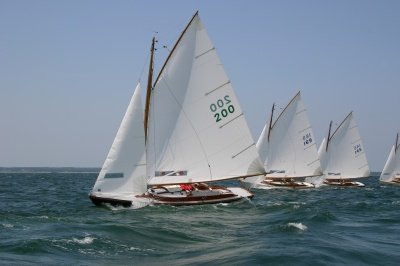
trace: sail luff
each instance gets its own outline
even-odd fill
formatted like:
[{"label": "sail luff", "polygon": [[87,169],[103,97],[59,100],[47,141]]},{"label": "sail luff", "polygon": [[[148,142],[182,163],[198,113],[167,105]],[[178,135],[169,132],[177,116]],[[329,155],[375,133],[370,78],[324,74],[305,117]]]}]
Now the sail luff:
[{"label": "sail luff", "polygon": [[169,61],[176,49],[181,40],[185,34],[187,30],[191,24],[194,20],[197,15],[198,17],[198,11],[196,11],[196,12],[191,19],[185,28],[182,32],[180,36],[176,42],[173,48],[169,54],[162,67],[160,71],[155,80],[154,85],[157,84],[157,83],[161,76],[165,68]]},{"label": "sail luff", "polygon": [[148,78],[146,94],[145,112],[144,115],[144,122],[145,138],[145,142],[147,142],[148,121],[148,120],[151,92],[152,88],[153,70],[154,53],[155,47],[155,38],[153,37],[152,41],[151,50],[150,61],[149,65]]}]

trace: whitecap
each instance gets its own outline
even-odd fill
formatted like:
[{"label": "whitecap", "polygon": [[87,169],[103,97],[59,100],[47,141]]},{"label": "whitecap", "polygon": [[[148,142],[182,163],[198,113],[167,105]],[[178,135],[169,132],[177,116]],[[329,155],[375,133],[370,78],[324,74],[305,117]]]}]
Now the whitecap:
[{"label": "whitecap", "polygon": [[0,225],[4,226],[2,227],[8,228],[12,228],[15,226],[12,224],[5,223]]},{"label": "whitecap", "polygon": [[83,239],[73,238],[73,242],[80,244],[89,244],[93,243],[94,239],[94,238],[89,236],[85,236]]},{"label": "whitecap", "polygon": [[307,230],[308,228],[307,226],[301,223],[288,223],[289,228],[290,227],[294,227],[303,231]]}]

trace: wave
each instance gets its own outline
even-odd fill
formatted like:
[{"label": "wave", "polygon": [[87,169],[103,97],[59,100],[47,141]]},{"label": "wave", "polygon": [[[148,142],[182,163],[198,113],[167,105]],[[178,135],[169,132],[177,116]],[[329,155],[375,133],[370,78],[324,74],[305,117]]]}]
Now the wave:
[{"label": "wave", "polygon": [[289,227],[293,227],[298,229],[302,231],[304,231],[308,229],[309,228],[305,225],[301,223],[297,223],[291,222],[286,225]]}]

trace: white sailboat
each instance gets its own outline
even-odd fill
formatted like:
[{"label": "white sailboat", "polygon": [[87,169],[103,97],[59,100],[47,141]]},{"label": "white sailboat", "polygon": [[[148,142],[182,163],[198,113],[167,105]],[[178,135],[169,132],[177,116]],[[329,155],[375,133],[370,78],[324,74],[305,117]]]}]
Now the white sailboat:
[{"label": "white sailboat", "polygon": [[[225,187],[209,184],[210,182],[241,178],[263,174],[265,171],[260,160],[244,116],[229,80],[225,72],[214,47],[209,38],[207,33],[196,12],[174,46],[153,84],[153,69],[154,39],[152,44],[144,118],[144,140],[140,148],[145,147],[146,161],[145,180],[148,190],[144,192],[135,194],[135,199],[148,200],[153,204],[187,205],[226,202],[249,198],[253,196],[248,190],[238,187]],[[103,200],[97,197],[99,203]]]},{"label": "white sailboat", "polygon": [[292,99],[273,123],[273,118],[275,107],[273,104],[269,125],[266,124],[257,142],[257,146],[261,159],[264,163],[267,174],[261,178],[252,178],[243,182],[253,182],[252,187],[259,188],[284,187],[287,188],[310,188],[315,186],[303,180],[307,177],[322,175],[314,136],[307,112],[301,98],[299,91]]},{"label": "white sailboat", "polygon": [[400,154],[398,151],[400,146],[399,139],[399,134],[397,134],[396,141],[394,145],[393,145],[389,155],[382,172],[381,173],[380,178],[380,182],[388,184],[391,184],[400,185]]},{"label": "white sailboat", "polygon": [[365,185],[357,181],[351,181],[357,178],[368,177],[370,172],[366,156],[357,125],[352,112],[350,112],[346,118],[342,122],[331,135],[332,123],[331,121],[327,138],[324,138],[318,152],[320,157],[321,165],[324,175],[324,184],[340,186],[356,186],[361,187]]}]

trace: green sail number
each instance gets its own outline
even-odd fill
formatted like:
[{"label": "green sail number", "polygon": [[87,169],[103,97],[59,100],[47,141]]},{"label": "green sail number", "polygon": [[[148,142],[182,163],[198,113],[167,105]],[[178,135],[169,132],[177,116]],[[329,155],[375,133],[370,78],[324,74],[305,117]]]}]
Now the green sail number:
[{"label": "green sail number", "polygon": [[216,102],[211,104],[210,107],[211,112],[215,115],[214,116],[216,122],[220,122],[223,118],[227,117],[235,111],[235,107],[231,104],[230,96],[229,95],[225,95],[222,99],[218,99]]}]

